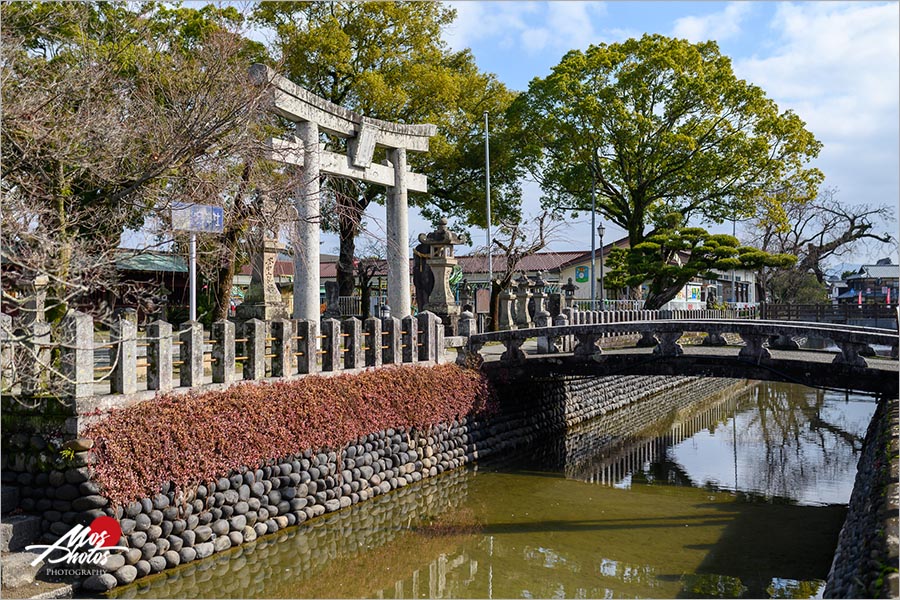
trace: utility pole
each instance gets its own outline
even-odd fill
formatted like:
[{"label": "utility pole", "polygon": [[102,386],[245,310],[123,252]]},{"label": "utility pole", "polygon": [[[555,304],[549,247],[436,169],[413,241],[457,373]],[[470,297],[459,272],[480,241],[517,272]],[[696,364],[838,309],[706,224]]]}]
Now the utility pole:
[{"label": "utility pole", "polygon": [[484,110],[485,138],[485,160],[486,182],[486,234],[487,250],[488,272],[488,283],[492,284],[493,277],[492,260],[491,210],[491,196],[490,173],[489,129],[488,112]]}]

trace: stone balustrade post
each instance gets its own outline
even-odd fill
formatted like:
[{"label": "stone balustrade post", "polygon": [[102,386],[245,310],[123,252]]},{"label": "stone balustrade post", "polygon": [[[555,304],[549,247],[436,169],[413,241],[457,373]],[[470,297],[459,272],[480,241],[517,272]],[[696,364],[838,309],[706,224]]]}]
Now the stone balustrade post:
[{"label": "stone balustrade post", "polygon": [[598,334],[594,332],[588,332],[586,333],[576,333],[574,336],[577,342],[573,351],[575,356],[586,357],[590,357],[596,354],[603,353],[597,342],[599,338]]},{"label": "stone balustrade post", "polygon": [[362,323],[359,319],[352,317],[342,321],[341,326],[342,336],[345,341],[344,364],[344,369],[355,369],[365,367],[365,351],[363,350]]},{"label": "stone balustrade post", "polygon": [[327,372],[338,371],[342,369],[344,363],[340,321],[335,319],[324,319],[322,322],[322,331],[323,339],[322,348],[323,352],[322,371]]},{"label": "stone balustrade post", "polygon": [[179,332],[180,350],[180,386],[185,387],[195,387],[203,384],[204,335],[201,322],[193,321],[188,321],[182,324]]},{"label": "stone balustrade post", "polygon": [[460,314],[458,323],[459,331],[459,335],[463,337],[468,337],[478,333],[476,317],[472,312],[465,311]]},{"label": "stone balustrade post", "polygon": [[110,328],[110,346],[109,355],[112,368],[110,379],[110,389],[112,394],[134,394],[137,390],[137,336],[136,315],[135,311],[128,311],[113,322]]},{"label": "stone balustrade post", "polygon": [[293,326],[294,321],[286,319],[273,319],[270,323],[271,342],[272,366],[271,372],[273,377],[289,377],[294,373]]},{"label": "stone balustrade post", "polygon": [[641,337],[636,343],[636,347],[644,348],[645,347],[654,347],[658,345],[659,341],[656,337],[652,331],[646,330],[641,332]]},{"label": "stone balustrade post", "polygon": [[364,337],[366,341],[364,345],[364,353],[365,365],[371,367],[380,367],[382,364],[383,348],[383,333],[381,320],[375,317],[368,317],[363,324]]},{"label": "stone balustrade post", "polygon": [[230,384],[236,380],[236,355],[235,348],[236,328],[233,322],[226,320],[222,320],[213,323],[211,328],[212,348],[212,382]]},{"label": "stone balustrade post", "polygon": [[681,356],[684,352],[682,346],[677,343],[680,338],[684,333],[680,331],[675,332],[663,332],[658,334],[660,341],[658,345],[654,349],[653,354],[659,356]]},{"label": "stone balustrade post", "polygon": [[[553,345],[558,349],[556,351],[568,352],[571,348],[570,336],[556,336],[553,341]],[[553,318],[553,326],[565,326],[569,325],[569,320],[567,314],[561,313]]]},{"label": "stone balustrade post", "polygon": [[475,315],[469,311],[464,311],[459,315],[458,326],[458,332],[461,337],[468,338],[462,346],[457,348],[457,353],[456,364],[462,366],[467,366],[470,354],[470,350],[468,340],[471,336],[478,333],[477,321]]},{"label": "stone balustrade post", "polygon": [[835,344],[842,350],[833,359],[832,364],[837,365],[842,365],[865,368],[869,366],[862,354],[870,349],[867,344],[850,342],[835,341]]},{"label": "stone balustrade post", "polygon": [[[540,354],[546,354],[556,352],[557,350],[552,336],[538,336],[537,341],[537,352]],[[535,318],[535,327],[542,328],[550,327],[552,324],[552,318],[549,312],[545,310],[541,310],[536,313]]]},{"label": "stone balustrade post", "polygon": [[160,319],[149,324],[147,330],[148,352],[148,360],[147,383],[148,390],[156,390],[162,392],[170,391],[174,386],[173,381],[173,333],[171,324]]},{"label": "stone balustrade post", "polygon": [[402,337],[402,363],[415,363],[418,359],[418,322],[413,316],[407,316],[401,319],[402,329],[401,333]]},{"label": "stone balustrade post", "polygon": [[403,362],[402,343],[402,324],[399,318],[395,317],[388,317],[382,320],[382,333],[383,349],[382,360],[383,364],[398,364]]},{"label": "stone balustrade post", "polygon": [[766,340],[766,336],[757,334],[744,333],[740,333],[741,339],[745,342],[745,346],[740,349],[739,357],[757,362],[770,359],[771,356],[767,348],[763,345]]},{"label": "stone balustrade post", "polygon": [[243,332],[245,355],[243,366],[243,378],[246,380],[256,380],[263,379],[266,373],[265,352],[265,343],[267,335],[267,327],[265,322],[256,318],[245,321],[243,328]]},{"label": "stone balustrade post", "polygon": [[418,348],[418,360],[435,362],[437,358],[436,337],[438,325],[440,319],[433,313],[429,311],[425,311],[417,315],[418,327],[421,332],[421,344]]},{"label": "stone balustrade post", "polygon": [[727,342],[720,331],[713,331],[708,333],[707,337],[702,340],[701,345],[708,346],[723,346],[727,345]]},{"label": "stone balustrade post", "polygon": [[435,360],[436,364],[442,364],[445,360],[445,336],[446,334],[443,320],[435,315],[436,321],[434,326],[435,330],[434,343]]},{"label": "stone balustrade post", "polygon": [[297,369],[300,374],[312,374],[318,372],[318,322],[304,319],[296,321],[297,325],[297,335],[300,339],[297,360]]},{"label": "stone balustrade post", "polygon": [[519,365],[524,363],[527,357],[521,349],[521,347],[524,343],[526,341],[524,337],[513,337],[503,341],[506,350],[501,354],[500,361],[503,363],[511,365]]},{"label": "stone balustrade post", "polygon": [[800,348],[799,344],[791,337],[787,335],[778,335],[769,337],[769,348],[783,350],[799,350]]},{"label": "stone balustrade post", "polygon": [[76,311],[70,310],[63,319],[61,323],[61,352],[60,371],[63,378],[63,389],[65,395],[74,398],[80,398],[92,395],[93,391],[93,352],[94,348],[93,335],[93,320],[90,315]]}]

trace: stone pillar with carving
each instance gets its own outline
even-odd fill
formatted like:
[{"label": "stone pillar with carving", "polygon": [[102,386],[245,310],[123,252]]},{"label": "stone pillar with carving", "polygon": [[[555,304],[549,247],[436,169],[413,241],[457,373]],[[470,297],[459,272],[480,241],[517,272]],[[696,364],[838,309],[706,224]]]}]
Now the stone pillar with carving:
[{"label": "stone pillar with carving", "polygon": [[[255,318],[268,322],[275,319],[285,319],[289,316],[275,281],[275,266],[279,252],[284,246],[278,242],[276,233],[261,223],[256,226],[253,238],[254,249],[251,259],[251,281],[243,302],[236,310],[236,316],[240,322]],[[259,204],[257,212],[261,215],[268,215],[274,212],[274,205],[266,193],[260,193],[257,200]]]}]

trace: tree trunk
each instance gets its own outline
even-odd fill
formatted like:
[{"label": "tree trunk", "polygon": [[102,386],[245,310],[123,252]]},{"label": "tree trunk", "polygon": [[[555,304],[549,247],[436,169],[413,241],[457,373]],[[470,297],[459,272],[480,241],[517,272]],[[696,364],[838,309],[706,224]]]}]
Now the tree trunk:
[{"label": "tree trunk", "polygon": [[355,288],[355,270],[354,266],[355,244],[357,225],[350,219],[342,216],[340,219],[339,231],[340,239],[339,257],[337,265],[337,280],[340,296],[352,296]]},{"label": "tree trunk", "polygon": [[499,331],[500,298],[499,297],[503,290],[498,280],[493,280],[491,283],[490,310],[489,314],[490,318],[490,322],[488,326],[490,331]]},{"label": "tree trunk", "polygon": [[220,258],[219,267],[216,272],[215,307],[213,314],[213,321],[227,320],[230,315],[230,302],[236,266],[237,254],[240,241],[246,231],[249,214],[244,205],[244,199],[251,172],[251,167],[249,163],[245,163],[241,176],[241,183],[235,196],[231,212],[231,217],[221,236]]},{"label": "tree trunk", "polygon": [[675,298],[678,293],[684,286],[687,283],[685,282],[680,285],[671,285],[658,292],[650,291],[645,300],[643,308],[646,310],[657,310],[671,300]]},{"label": "tree trunk", "polygon": [[230,307],[231,293],[235,272],[235,254],[237,250],[238,238],[236,230],[231,228],[223,234],[220,251],[223,257],[219,267],[216,272],[215,307],[213,314],[213,321],[227,320],[230,315]]},{"label": "tree trunk", "polygon": [[337,266],[337,280],[340,296],[352,296],[356,285],[356,275],[354,263],[355,255],[355,240],[360,230],[362,215],[369,201],[367,197],[359,198],[355,195],[359,193],[355,186],[342,186],[337,182],[337,195],[338,225],[340,242],[339,255]]},{"label": "tree trunk", "polygon": [[359,282],[361,293],[361,313],[362,319],[366,319],[371,316],[370,309],[370,300],[371,296],[370,283],[370,279],[361,277]]}]

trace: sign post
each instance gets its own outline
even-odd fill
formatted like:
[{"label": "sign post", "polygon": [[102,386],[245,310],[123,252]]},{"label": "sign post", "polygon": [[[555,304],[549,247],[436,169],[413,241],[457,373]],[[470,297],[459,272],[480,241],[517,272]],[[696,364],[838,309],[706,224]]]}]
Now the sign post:
[{"label": "sign post", "polygon": [[190,204],[177,202],[172,204],[171,213],[172,226],[174,230],[190,231],[189,252],[189,321],[196,321],[196,236],[197,232],[210,233],[221,233],[224,228],[224,211],[222,207],[207,205]]}]

